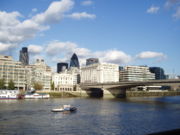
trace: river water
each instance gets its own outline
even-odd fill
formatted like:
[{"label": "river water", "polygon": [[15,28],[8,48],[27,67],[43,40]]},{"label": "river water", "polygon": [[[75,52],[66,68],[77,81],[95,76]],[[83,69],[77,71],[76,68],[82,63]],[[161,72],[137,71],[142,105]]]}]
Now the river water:
[{"label": "river water", "polygon": [[[180,96],[176,96],[172,97],[167,97],[145,98],[116,99],[103,99],[81,98],[70,98],[31,100],[0,100],[0,135],[144,135],[150,133],[180,128]],[[58,107],[64,104],[70,104],[75,106],[79,109],[74,113],[54,113],[50,110]]]}]

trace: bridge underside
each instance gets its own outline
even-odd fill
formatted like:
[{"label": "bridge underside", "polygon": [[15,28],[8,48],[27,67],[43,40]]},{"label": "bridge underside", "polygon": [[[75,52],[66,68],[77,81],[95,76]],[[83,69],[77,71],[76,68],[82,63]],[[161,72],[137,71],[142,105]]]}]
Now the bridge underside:
[{"label": "bridge underside", "polygon": [[91,97],[95,97],[106,98],[125,98],[126,96],[126,88],[113,88],[109,89],[101,88],[88,88],[90,89],[86,89],[87,94]]}]

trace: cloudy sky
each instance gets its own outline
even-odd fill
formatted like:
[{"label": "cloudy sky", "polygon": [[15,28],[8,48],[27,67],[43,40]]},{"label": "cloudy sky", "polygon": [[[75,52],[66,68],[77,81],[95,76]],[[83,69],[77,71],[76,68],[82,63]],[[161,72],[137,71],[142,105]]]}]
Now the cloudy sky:
[{"label": "cloudy sky", "polygon": [[164,68],[166,73],[173,73],[180,74],[180,63],[178,59],[180,58],[180,0],[56,0],[0,0],[0,54],[5,55],[11,55],[18,61],[20,47],[28,46],[30,54],[31,64],[37,58],[44,58],[47,64],[55,69],[57,62],[68,62],[74,51],[78,56],[82,65],[84,64],[86,58],[97,57],[103,62],[115,63],[122,66],[129,65],[136,65],[159,66]]}]

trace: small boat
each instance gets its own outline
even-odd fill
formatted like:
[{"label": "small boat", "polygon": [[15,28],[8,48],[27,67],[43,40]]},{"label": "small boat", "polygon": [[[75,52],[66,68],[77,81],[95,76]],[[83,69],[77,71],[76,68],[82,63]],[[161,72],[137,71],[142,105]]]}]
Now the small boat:
[{"label": "small boat", "polygon": [[73,112],[77,110],[77,108],[75,107],[70,106],[72,105],[63,105],[63,107],[58,108],[50,110],[53,112]]},{"label": "small boat", "polygon": [[49,94],[37,93],[28,93],[26,94],[25,94],[24,98],[27,99],[46,99],[50,98],[50,95]]}]

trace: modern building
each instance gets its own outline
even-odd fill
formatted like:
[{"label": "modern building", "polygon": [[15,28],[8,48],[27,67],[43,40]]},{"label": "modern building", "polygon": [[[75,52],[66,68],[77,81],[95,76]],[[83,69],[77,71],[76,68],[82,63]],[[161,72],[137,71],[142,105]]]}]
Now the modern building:
[{"label": "modern building", "polygon": [[20,49],[19,61],[22,62],[23,65],[28,65],[29,64],[29,60],[28,49],[27,47],[23,47],[21,51]]},{"label": "modern building", "polygon": [[64,71],[68,69],[68,63],[58,63],[57,66],[57,73],[63,72]]},{"label": "modern building", "polygon": [[80,82],[80,69],[75,67],[71,67],[67,72],[68,73],[72,75],[73,75],[73,85],[79,84]]},{"label": "modern building", "polygon": [[26,88],[27,83],[26,80],[26,70],[24,65],[20,62],[14,61],[12,57],[10,56],[6,56],[0,55],[0,79],[3,79],[5,83],[5,86],[8,87],[8,83],[12,80],[14,82],[15,86],[15,88],[20,89],[21,89],[25,90]]},{"label": "modern building", "polygon": [[86,59],[86,66],[97,63],[99,63],[99,59],[97,58],[88,58],[90,59]]},{"label": "modern building", "polygon": [[94,64],[86,66],[81,68],[81,83],[100,83],[115,82],[119,82],[119,65],[106,63],[96,63],[98,64]]},{"label": "modern building", "polygon": [[70,68],[73,67],[79,68],[80,67],[78,58],[76,54],[74,53],[71,58],[70,63]]},{"label": "modern building", "polygon": [[150,72],[149,69],[149,67],[145,66],[127,66],[125,67],[123,68],[125,69],[120,70],[120,81],[139,81],[154,80],[155,78],[155,74]]},{"label": "modern building", "polygon": [[166,77],[164,73],[164,70],[160,67],[151,67],[149,68],[150,72],[155,74],[155,79],[158,80],[166,79]]},{"label": "modern building", "polygon": [[52,82],[54,82],[54,91],[73,91],[73,75],[66,73],[54,73],[52,76]]}]

